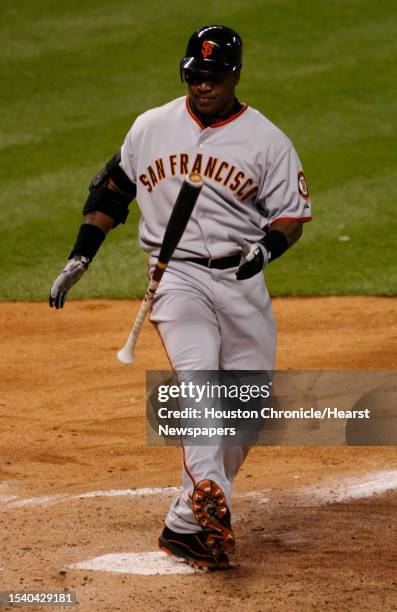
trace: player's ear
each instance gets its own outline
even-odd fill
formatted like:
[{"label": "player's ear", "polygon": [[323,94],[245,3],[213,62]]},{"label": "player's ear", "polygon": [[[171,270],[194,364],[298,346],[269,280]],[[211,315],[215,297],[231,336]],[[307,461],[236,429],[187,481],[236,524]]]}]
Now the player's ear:
[{"label": "player's ear", "polygon": [[233,73],[233,79],[234,87],[235,85],[236,87],[240,80],[240,68]]}]

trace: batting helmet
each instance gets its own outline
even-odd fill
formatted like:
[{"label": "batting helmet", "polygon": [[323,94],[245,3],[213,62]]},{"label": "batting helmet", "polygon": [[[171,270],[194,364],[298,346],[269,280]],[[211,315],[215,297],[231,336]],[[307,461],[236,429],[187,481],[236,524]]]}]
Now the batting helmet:
[{"label": "batting helmet", "polygon": [[182,82],[186,82],[186,70],[198,70],[221,73],[233,72],[241,68],[243,43],[238,33],[228,27],[220,25],[207,25],[201,27],[194,32],[190,38],[187,47],[185,56],[180,63],[180,72]]}]

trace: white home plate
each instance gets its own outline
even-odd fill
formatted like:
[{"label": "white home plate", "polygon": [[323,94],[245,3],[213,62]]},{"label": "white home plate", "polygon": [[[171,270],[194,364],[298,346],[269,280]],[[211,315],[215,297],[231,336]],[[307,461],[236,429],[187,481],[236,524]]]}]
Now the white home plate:
[{"label": "white home plate", "polygon": [[68,568],[77,569],[103,571],[118,573],[125,573],[145,575],[174,574],[190,574],[195,573],[195,569],[192,568],[184,562],[161,551],[155,552],[131,553],[121,553],[109,554],[87,560],[67,566]]}]

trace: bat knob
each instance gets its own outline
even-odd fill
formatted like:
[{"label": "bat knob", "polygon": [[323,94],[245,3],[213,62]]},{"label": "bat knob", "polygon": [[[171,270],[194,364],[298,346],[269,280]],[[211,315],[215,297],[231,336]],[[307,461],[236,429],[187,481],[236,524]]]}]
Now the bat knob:
[{"label": "bat knob", "polygon": [[203,184],[203,180],[200,174],[196,172],[191,172],[186,178],[185,176],[185,181],[187,182],[193,187],[198,188],[196,189],[201,189],[201,188]]},{"label": "bat knob", "polygon": [[128,364],[132,364],[134,361],[134,355],[128,350],[125,347],[118,351],[117,355],[117,359],[122,363],[128,365]]}]

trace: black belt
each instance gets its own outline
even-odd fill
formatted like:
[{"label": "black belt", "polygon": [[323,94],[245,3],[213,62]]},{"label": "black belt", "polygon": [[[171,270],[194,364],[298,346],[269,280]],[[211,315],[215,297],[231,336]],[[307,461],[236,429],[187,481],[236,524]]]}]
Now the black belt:
[{"label": "black belt", "polygon": [[239,254],[237,255],[228,256],[221,258],[216,259],[206,258],[188,258],[181,260],[198,264],[208,268],[223,269],[237,267],[240,263],[241,258]]}]

